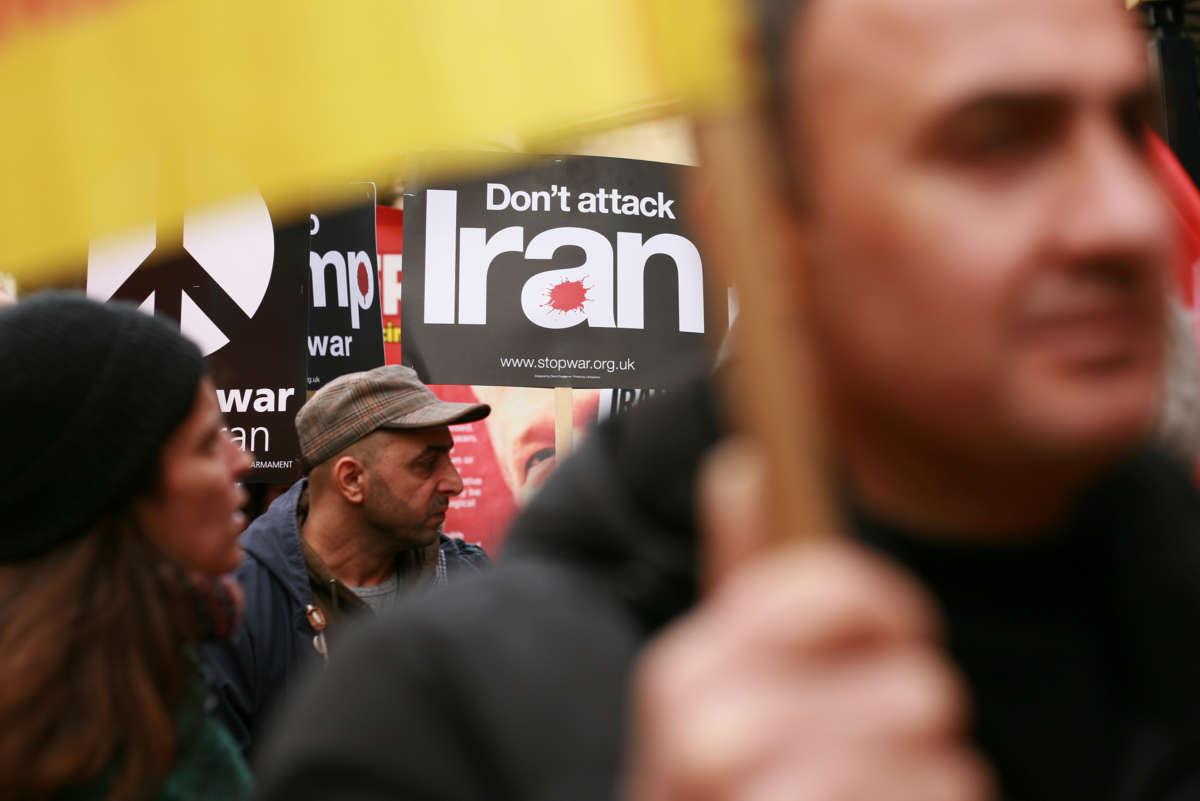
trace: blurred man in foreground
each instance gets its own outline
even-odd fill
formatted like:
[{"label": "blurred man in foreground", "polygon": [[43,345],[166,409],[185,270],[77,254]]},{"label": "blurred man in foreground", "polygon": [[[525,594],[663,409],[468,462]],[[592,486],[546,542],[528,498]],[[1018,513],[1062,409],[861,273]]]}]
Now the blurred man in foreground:
[{"label": "blurred man in foreground", "polygon": [[1145,50],[1122,4],[1105,0],[780,0],[764,3],[764,52],[772,79],[771,120],[779,145],[781,232],[795,253],[797,324],[812,343],[850,541],[763,551],[771,532],[757,457],[736,445],[713,452],[722,426],[710,387],[696,386],[598,430],[574,459],[562,466],[515,526],[506,570],[465,588],[437,620],[421,605],[373,627],[301,701],[264,771],[266,798],[602,799],[849,799],[934,801],[1200,798],[1200,690],[1192,675],[1200,656],[1193,630],[1200,621],[1200,509],[1187,476],[1141,445],[1155,418],[1162,377],[1167,220],[1142,141],[1150,107]]},{"label": "blurred man in foreground", "polygon": [[303,666],[336,650],[345,618],[388,609],[414,588],[432,586],[481,570],[489,561],[481,549],[441,534],[450,498],[462,492],[463,483],[449,456],[454,443],[448,425],[483,419],[491,411],[486,405],[441,402],[407,367],[387,366],[343,376],[320,388],[297,413],[296,426],[307,475],[277,499],[241,536],[246,555],[236,575],[245,592],[244,621],[230,643],[209,647],[205,654],[220,697],[222,715],[243,750],[254,745],[258,729]]}]

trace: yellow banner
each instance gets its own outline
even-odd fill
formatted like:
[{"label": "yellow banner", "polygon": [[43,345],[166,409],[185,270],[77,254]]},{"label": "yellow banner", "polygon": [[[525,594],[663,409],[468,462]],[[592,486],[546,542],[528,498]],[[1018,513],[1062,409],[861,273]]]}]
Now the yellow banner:
[{"label": "yellow banner", "polygon": [[90,238],[157,218],[160,227],[178,224],[185,209],[257,188],[275,208],[306,205],[311,188],[395,170],[407,153],[472,148],[491,141],[545,142],[559,136],[667,112],[732,101],[742,83],[734,59],[737,25],[731,0],[129,0],[42,5],[71,7],[70,17],[0,20],[0,269],[27,278],[81,265]]}]

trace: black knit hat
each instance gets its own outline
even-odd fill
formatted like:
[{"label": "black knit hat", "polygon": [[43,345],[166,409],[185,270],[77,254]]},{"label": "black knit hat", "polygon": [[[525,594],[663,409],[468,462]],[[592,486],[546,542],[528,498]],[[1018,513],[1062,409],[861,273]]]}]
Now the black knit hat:
[{"label": "black knit hat", "polygon": [[34,557],[82,533],[106,514],[129,501],[153,479],[164,442],[189,413],[206,366],[198,349],[173,327],[124,303],[100,304],[76,294],[53,292],[35,296],[0,311],[0,487],[0,562]]}]

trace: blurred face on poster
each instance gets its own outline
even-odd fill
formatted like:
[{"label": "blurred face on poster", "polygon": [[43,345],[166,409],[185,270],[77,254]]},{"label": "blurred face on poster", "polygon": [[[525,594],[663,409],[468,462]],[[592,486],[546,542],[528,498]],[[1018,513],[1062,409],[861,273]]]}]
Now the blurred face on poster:
[{"label": "blurred face on poster", "polygon": [[[494,411],[485,421],[502,474],[518,504],[524,505],[549,476],[556,464],[555,439],[555,402],[553,389],[505,387],[473,386],[472,390],[480,402],[489,404]],[[576,445],[587,429],[597,419],[600,394],[598,390],[573,390],[573,419]]]}]

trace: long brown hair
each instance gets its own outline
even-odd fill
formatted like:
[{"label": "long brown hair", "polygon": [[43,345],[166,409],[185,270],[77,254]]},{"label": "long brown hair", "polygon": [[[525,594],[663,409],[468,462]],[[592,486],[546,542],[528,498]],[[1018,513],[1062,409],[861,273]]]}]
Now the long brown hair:
[{"label": "long brown hair", "polygon": [[134,801],[156,792],[169,771],[175,752],[174,719],[188,687],[189,667],[183,647],[197,627],[185,598],[184,573],[164,559],[138,530],[130,513],[99,523],[88,534],[33,561],[0,565],[0,760],[0,799],[43,799],[76,786],[107,788],[108,801]]}]

